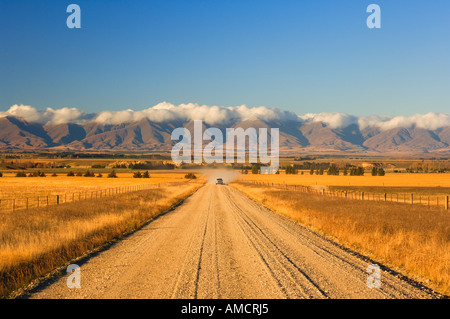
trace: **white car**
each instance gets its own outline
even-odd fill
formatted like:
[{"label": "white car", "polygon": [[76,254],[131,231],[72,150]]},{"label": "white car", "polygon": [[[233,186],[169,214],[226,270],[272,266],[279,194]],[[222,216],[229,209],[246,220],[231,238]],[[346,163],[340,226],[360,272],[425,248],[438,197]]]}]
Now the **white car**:
[{"label": "white car", "polygon": [[217,178],[216,183],[216,185],[223,185],[226,183],[224,183],[222,178]]}]

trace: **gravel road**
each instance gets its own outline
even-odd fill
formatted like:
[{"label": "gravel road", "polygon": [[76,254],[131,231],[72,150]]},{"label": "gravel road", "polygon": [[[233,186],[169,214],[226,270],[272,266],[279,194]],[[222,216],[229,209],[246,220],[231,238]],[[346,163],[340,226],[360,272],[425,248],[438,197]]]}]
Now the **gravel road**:
[{"label": "gravel road", "polygon": [[370,263],[301,226],[265,208],[231,187],[210,184],[203,187],[173,211],[158,218],[140,230],[87,259],[81,265],[81,288],[68,289],[66,284],[67,276],[58,277],[38,287],[28,297],[37,298],[284,298],[433,298],[432,294],[408,281],[387,271],[381,270],[381,288],[368,288],[366,283],[369,275],[366,271]]}]

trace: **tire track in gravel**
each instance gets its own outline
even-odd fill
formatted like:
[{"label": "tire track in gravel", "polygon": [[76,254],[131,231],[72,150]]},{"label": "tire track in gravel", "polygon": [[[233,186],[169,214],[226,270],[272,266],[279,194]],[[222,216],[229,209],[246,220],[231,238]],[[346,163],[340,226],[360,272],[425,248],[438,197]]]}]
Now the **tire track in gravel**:
[{"label": "tire track in gravel", "polygon": [[[232,199],[229,190],[227,194],[229,207],[239,216],[241,221],[240,226],[244,233],[246,233],[248,238],[261,257],[264,263],[269,269],[270,273],[274,276],[280,287],[285,294],[287,298],[327,298],[326,293],[317,285],[276,245],[248,216],[244,211],[240,209]],[[287,284],[283,284],[282,281],[287,281]],[[279,277],[287,277],[284,280]],[[253,236],[248,235],[251,233]]]}]

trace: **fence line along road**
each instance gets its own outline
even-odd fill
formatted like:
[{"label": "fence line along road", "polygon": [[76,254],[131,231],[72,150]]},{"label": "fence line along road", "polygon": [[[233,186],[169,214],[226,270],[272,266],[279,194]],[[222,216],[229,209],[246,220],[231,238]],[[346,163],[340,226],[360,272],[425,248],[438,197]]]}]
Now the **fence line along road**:
[{"label": "fence line along road", "polygon": [[123,186],[103,189],[81,191],[65,193],[53,195],[41,195],[30,197],[6,198],[0,198],[0,211],[13,211],[33,208],[48,207],[46,206],[56,205],[78,201],[101,198],[106,197],[143,190],[159,188],[159,187],[171,184],[185,182],[187,181],[174,181],[176,182],[171,182],[148,184]]},{"label": "fence line along road", "polygon": [[449,207],[449,195],[434,195],[434,196],[410,193],[378,193],[355,191],[329,191],[324,188],[319,189],[316,187],[301,185],[295,185],[271,183],[267,182],[249,181],[249,182],[254,184],[275,187],[288,190],[292,190],[307,193],[317,194],[326,196],[337,197],[346,199],[361,200],[366,200],[381,201],[424,205],[430,207],[432,206],[441,207],[448,211]]}]

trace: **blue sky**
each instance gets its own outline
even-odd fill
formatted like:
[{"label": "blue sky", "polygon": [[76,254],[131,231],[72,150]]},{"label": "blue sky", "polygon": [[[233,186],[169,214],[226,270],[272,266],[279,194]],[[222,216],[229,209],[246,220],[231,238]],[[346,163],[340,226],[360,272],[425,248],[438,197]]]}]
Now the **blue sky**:
[{"label": "blue sky", "polygon": [[[4,111],[14,104],[26,104],[40,109],[74,107],[90,112],[106,110],[143,109],[164,101],[176,104],[191,102],[210,105],[231,106],[239,105],[276,107],[302,114],[312,112],[343,112],[356,115],[382,114],[387,115],[405,115],[430,112],[450,112],[450,0],[421,1],[348,1],[232,0],[146,1],[92,0],[50,1],[0,0],[0,111]],[[381,6],[382,29],[368,29],[366,25],[366,8],[371,2]],[[81,7],[81,29],[68,29],[66,7],[74,2]]]}]

